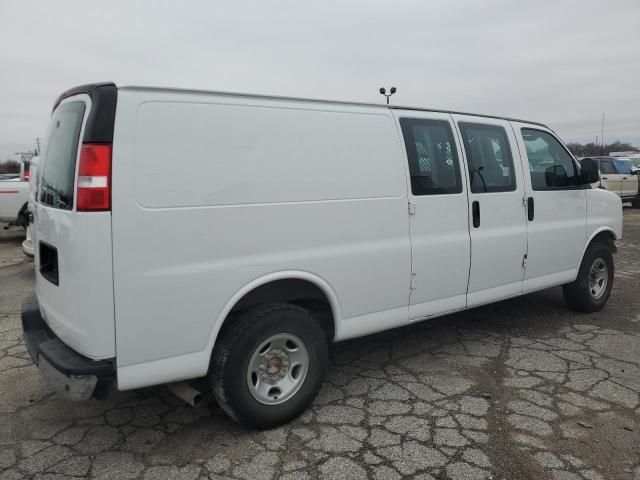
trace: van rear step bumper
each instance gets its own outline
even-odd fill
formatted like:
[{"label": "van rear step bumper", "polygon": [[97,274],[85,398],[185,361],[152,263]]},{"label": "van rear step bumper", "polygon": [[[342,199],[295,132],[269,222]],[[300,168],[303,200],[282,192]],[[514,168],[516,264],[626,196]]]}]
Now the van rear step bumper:
[{"label": "van rear step bumper", "polygon": [[34,364],[38,366],[41,375],[47,379],[55,389],[71,400],[87,400],[91,398],[105,398],[115,381],[115,373],[114,362],[110,360],[94,361],[78,353],[63,343],[48,326],[41,316],[39,304],[35,292],[23,300],[21,315],[23,328],[23,337],[28,351]]}]

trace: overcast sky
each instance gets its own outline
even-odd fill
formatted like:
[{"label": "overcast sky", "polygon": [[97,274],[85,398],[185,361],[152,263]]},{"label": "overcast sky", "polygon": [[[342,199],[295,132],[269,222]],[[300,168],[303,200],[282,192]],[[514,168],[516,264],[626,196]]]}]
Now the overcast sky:
[{"label": "overcast sky", "polygon": [[640,0],[562,0],[514,1],[510,0],[322,1],[301,0],[205,1],[160,2],[123,0],[109,2],[0,0],[0,160],[12,157],[19,149],[33,148],[34,138],[44,135],[52,103],[62,91],[78,84],[111,80],[121,85],[142,84],[374,102],[384,101],[377,91],[380,86],[397,86],[393,103],[512,116],[548,123],[566,141],[592,141],[599,135],[602,111],[606,115],[605,140],[619,139],[640,146]]}]

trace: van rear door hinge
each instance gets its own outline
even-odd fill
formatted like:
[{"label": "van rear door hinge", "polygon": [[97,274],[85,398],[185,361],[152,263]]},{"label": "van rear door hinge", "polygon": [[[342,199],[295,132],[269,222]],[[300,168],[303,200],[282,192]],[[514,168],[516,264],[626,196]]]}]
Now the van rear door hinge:
[{"label": "van rear door hinge", "polygon": [[416,206],[415,203],[408,202],[408,209],[409,215],[414,215],[416,210]]},{"label": "van rear door hinge", "polygon": [[416,288],[416,274],[414,273],[411,274],[410,290],[415,290]]},{"label": "van rear door hinge", "polygon": [[527,255],[526,253],[523,257],[522,266],[522,268],[526,269],[527,263]]}]

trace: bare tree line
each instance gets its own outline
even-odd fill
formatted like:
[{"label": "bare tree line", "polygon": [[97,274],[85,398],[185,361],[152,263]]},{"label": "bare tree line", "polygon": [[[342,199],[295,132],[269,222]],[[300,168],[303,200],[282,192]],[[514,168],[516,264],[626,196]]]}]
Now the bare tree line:
[{"label": "bare tree line", "polygon": [[603,145],[592,142],[585,144],[575,142],[567,143],[566,145],[574,155],[578,157],[595,156],[604,156],[609,155],[610,152],[631,151],[640,151],[640,149],[628,143],[624,143],[617,140],[615,142]]},{"label": "bare tree line", "polygon": [[9,173],[19,173],[20,171],[20,162],[16,160],[8,159],[0,163],[0,174]]}]

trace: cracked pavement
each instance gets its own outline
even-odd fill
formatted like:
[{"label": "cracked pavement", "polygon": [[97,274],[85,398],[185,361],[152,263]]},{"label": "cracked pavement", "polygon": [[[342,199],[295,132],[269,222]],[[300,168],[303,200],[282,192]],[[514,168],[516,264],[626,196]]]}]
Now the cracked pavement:
[{"label": "cracked pavement", "polygon": [[272,431],[255,432],[231,422],[209,396],[203,406],[191,409],[162,387],[112,394],[108,400],[73,403],[58,397],[39,376],[22,343],[19,313],[21,300],[33,287],[33,263],[20,252],[21,231],[13,230],[0,232],[0,480],[29,478],[44,479],[83,478],[118,479],[297,479],[316,478],[339,479],[543,479],[557,480],[640,479],[640,226],[640,211],[625,209],[624,239],[618,243],[615,285],[606,309],[593,315],[569,312],[557,288],[333,346],[331,366],[324,386],[312,407],[296,421]]}]

